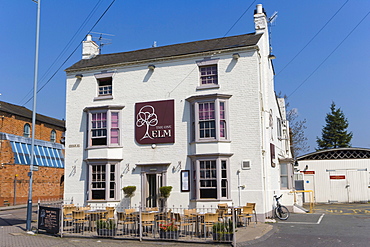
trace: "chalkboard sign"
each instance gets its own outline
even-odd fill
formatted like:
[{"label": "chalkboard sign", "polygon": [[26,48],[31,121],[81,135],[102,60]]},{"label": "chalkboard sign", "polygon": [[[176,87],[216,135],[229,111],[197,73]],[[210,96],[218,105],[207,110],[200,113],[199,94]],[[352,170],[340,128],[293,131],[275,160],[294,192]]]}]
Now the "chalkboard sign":
[{"label": "chalkboard sign", "polygon": [[38,229],[46,230],[47,232],[51,233],[56,234],[59,232],[60,224],[60,208],[48,207],[43,206],[39,206],[38,219]]}]

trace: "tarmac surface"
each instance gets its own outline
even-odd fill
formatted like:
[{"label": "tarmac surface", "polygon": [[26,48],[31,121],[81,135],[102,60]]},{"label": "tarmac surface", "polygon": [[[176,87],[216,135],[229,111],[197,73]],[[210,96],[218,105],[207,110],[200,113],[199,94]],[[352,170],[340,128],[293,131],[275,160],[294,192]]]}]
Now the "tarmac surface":
[{"label": "tarmac surface", "polygon": [[[145,241],[141,242],[136,240],[123,240],[92,238],[70,238],[72,237],[62,238],[53,235],[43,234],[29,235],[25,230],[25,205],[0,207],[0,247],[9,247],[36,246],[40,247],[45,246],[59,247],[70,246],[91,246],[89,247],[102,246],[106,247],[115,246],[143,246],[147,245],[174,246],[196,246],[208,244],[210,243],[189,243],[170,241]],[[301,222],[305,221],[309,224],[311,220],[312,223],[320,221],[320,215],[324,214],[345,215],[370,215],[370,203],[365,204],[317,204],[315,205],[313,214],[294,214],[294,217],[289,218],[288,221],[294,221],[295,219]],[[247,246],[262,242],[268,238],[276,232],[280,223],[284,223],[284,221],[277,221],[277,224],[271,223],[264,223],[258,222],[256,223],[252,221],[247,227],[238,227],[235,235],[236,239],[236,246]],[[230,246],[230,244],[211,244],[214,246]],[[12,212],[18,210],[15,218]],[[36,220],[36,214],[33,214],[33,220]]]}]

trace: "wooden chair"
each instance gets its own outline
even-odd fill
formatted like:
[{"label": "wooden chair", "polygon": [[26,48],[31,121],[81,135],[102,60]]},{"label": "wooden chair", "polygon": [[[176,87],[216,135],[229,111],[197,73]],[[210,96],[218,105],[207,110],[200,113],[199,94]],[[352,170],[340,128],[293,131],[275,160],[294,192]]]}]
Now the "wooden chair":
[{"label": "wooden chair", "polygon": [[222,218],[228,218],[232,217],[232,213],[229,212],[229,209],[228,204],[224,203],[222,204],[218,204],[218,208],[216,212],[220,213],[219,214],[219,217]]},{"label": "wooden chair", "polygon": [[257,224],[257,216],[255,208],[256,204],[257,203],[247,203],[246,206],[252,206],[253,207],[253,211],[255,219],[255,223]]},{"label": "wooden chair", "polygon": [[159,211],[158,207],[148,207],[144,209],[146,210],[145,211],[149,212],[152,211]]},{"label": "wooden chair", "polygon": [[195,221],[187,221],[185,217],[182,217],[180,213],[173,213],[171,217],[172,218],[175,225],[178,226],[179,230],[185,234],[185,235],[189,235],[187,233],[191,232],[189,230],[190,227],[193,228]]},{"label": "wooden chair", "polygon": [[147,230],[144,232],[148,232],[148,227],[152,228],[151,229],[151,231],[154,235],[155,221],[155,213],[153,213],[143,212],[141,215],[141,225],[143,229],[143,232],[145,228]]},{"label": "wooden chair", "polygon": [[253,206],[243,206],[242,209],[241,213],[238,215],[239,219],[239,222],[243,222],[249,224],[249,221],[250,223],[252,217],[251,214],[253,214]]},{"label": "wooden chair", "polygon": [[166,224],[170,222],[172,220],[171,215],[171,209],[170,209],[166,212],[164,212],[156,214],[156,222],[159,224]]},{"label": "wooden chair", "polygon": [[205,235],[203,236],[206,237],[207,237],[207,233],[211,233],[208,230],[209,227],[213,227],[214,224],[220,221],[218,219],[218,214],[216,213],[205,213],[203,217],[203,219],[201,223],[202,227],[202,230]]},{"label": "wooden chair", "polygon": [[90,205],[87,206],[77,207],[77,210],[82,211],[91,210],[91,209]]},{"label": "wooden chair", "polygon": [[64,215],[68,215],[68,216],[72,217],[72,211],[75,211],[76,210],[76,206],[72,205],[74,204],[69,204],[67,205],[63,205],[63,213]]},{"label": "wooden chair", "polygon": [[114,219],[114,215],[115,209],[114,207],[106,207],[107,213],[106,218],[109,219]]},{"label": "wooden chair", "polygon": [[75,231],[78,232],[82,230],[82,234],[84,231],[85,227],[85,223],[88,222],[88,219],[86,219],[86,215],[85,211],[77,210],[76,211],[72,211],[72,220],[73,224],[75,227]]},{"label": "wooden chair", "polygon": [[[126,233],[135,232],[136,227],[135,226],[135,222],[132,218],[128,217],[126,213],[122,212],[117,212],[117,224],[119,225],[123,225],[122,229],[123,233]],[[131,229],[129,230],[128,226],[131,226]]]},{"label": "wooden chair", "polygon": [[76,207],[71,205],[63,205],[63,209],[62,207],[63,213],[63,226],[65,227],[64,231],[68,227],[72,226],[73,219],[72,215],[72,211],[76,210]]}]

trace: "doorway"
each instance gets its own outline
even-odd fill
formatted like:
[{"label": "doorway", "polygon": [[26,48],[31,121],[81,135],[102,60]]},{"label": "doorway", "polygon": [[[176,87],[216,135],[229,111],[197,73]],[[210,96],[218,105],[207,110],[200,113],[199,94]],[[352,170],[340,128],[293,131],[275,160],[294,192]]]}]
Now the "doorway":
[{"label": "doorway", "polygon": [[146,190],[145,207],[158,207],[159,205],[159,194],[160,196],[159,188],[164,185],[163,184],[163,177],[161,173],[157,173],[153,174],[146,174]]}]

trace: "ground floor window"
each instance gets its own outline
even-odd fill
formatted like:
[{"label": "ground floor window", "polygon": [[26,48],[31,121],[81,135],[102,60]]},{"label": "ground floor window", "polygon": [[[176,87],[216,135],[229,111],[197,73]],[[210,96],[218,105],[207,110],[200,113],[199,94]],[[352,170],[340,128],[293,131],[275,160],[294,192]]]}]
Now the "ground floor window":
[{"label": "ground floor window", "polygon": [[89,164],[89,190],[88,192],[89,196],[89,200],[103,200],[107,201],[112,200],[116,200],[118,192],[117,193],[118,171],[118,163],[114,162],[93,162]]},{"label": "ground floor window", "polygon": [[283,189],[293,189],[293,170],[294,172],[293,165],[290,163],[280,163],[280,188]]},{"label": "ground floor window", "polygon": [[229,198],[229,173],[228,158],[207,158],[197,159],[193,160],[193,195],[194,199],[204,200],[211,199],[220,200]]}]

